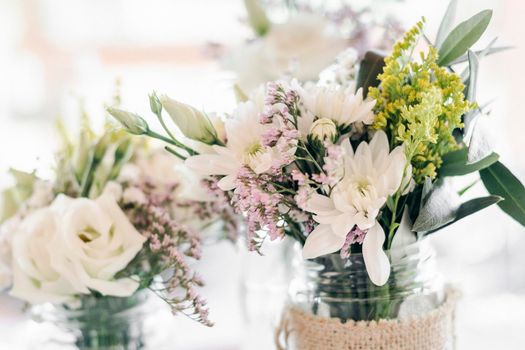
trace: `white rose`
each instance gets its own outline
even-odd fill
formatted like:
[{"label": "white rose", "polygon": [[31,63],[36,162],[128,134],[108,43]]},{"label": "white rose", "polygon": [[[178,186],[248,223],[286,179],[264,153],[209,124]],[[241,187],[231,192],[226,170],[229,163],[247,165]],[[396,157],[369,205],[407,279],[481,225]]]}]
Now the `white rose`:
[{"label": "white rose", "polygon": [[32,303],[53,302],[59,303],[70,300],[75,294],[88,294],[95,290],[102,294],[122,297],[131,295],[138,287],[138,283],[130,278],[114,279],[115,274],[125,268],[141,249],[145,239],[132,225],[119,207],[113,195],[108,191],[95,200],[84,198],[73,199],[60,194],[50,206],[36,211],[24,219],[12,236],[13,276],[13,287],[9,294]]},{"label": "white rose", "polygon": [[35,211],[26,217],[12,234],[11,240],[13,275],[13,286],[9,294],[33,304],[48,302],[63,302],[69,300],[75,293],[74,287],[52,266],[51,256],[55,251],[53,240],[59,228],[59,216],[49,206]]},{"label": "white rose", "polygon": [[226,66],[237,73],[240,87],[246,91],[250,91],[262,83],[278,79],[290,73],[301,81],[316,80],[320,72],[334,61],[337,54],[343,50],[346,44],[340,33],[326,20],[321,16],[303,13],[293,17],[285,23],[272,25],[268,33],[263,37],[234,49],[226,59]]},{"label": "white rose", "polygon": [[133,294],[138,287],[138,282],[130,278],[114,279],[115,274],[124,269],[138,253],[146,239],[135,229],[110,193],[105,193],[95,200],[84,198],[74,199],[60,195],[51,206],[60,213],[60,228],[52,243],[54,250],[51,260],[53,267],[69,280],[78,293],[89,293],[92,289],[104,295],[124,297]]}]

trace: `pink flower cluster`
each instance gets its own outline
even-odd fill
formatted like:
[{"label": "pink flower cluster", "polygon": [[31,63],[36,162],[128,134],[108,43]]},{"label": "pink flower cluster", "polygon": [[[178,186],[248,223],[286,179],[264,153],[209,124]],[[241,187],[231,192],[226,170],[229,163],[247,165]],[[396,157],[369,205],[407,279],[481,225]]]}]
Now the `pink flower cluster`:
[{"label": "pink flower cluster", "polygon": [[[146,181],[140,184],[131,186],[124,190],[123,201],[122,205],[132,223],[147,239],[147,248],[140,252],[126,271],[133,275],[133,265],[136,265],[137,275],[141,276],[141,284],[150,285],[155,277],[164,272],[171,271],[171,275],[163,282],[164,287],[157,289],[153,286],[149,287],[169,304],[173,313],[182,313],[210,327],[212,323],[208,318],[208,311],[205,301],[196,293],[196,288],[203,285],[202,281],[190,268],[187,261],[188,258],[201,259],[200,238],[189,228],[174,221],[171,216],[170,209],[174,198],[173,193],[174,187],[164,189],[160,191],[151,183]],[[144,266],[148,266],[148,270],[144,273]],[[139,191],[144,196],[138,196]]]},{"label": "pink flower cluster", "polygon": [[337,184],[341,179],[343,175],[343,170],[342,165],[344,164],[343,159],[343,151],[340,145],[334,145],[326,141],[324,146],[326,151],[326,156],[324,157],[324,161],[323,168],[324,172],[317,174],[312,174],[312,179],[320,184],[324,185],[333,186]]},{"label": "pink flower cluster", "polygon": [[233,194],[233,202],[238,212],[246,215],[248,234],[247,240],[249,249],[258,251],[266,236],[257,235],[259,230],[264,230],[271,240],[283,237],[284,232],[279,211],[279,205],[282,200],[282,195],[276,191],[275,187],[271,183],[270,175],[266,174],[257,175],[247,167],[243,167],[238,174],[236,182],[237,186]]},{"label": "pink flower cluster", "polygon": [[366,231],[361,230],[357,225],[347,234],[345,242],[343,246],[340,251],[340,255],[342,259],[347,259],[350,255],[350,246],[353,244],[357,243],[362,244],[365,236],[366,235]]}]

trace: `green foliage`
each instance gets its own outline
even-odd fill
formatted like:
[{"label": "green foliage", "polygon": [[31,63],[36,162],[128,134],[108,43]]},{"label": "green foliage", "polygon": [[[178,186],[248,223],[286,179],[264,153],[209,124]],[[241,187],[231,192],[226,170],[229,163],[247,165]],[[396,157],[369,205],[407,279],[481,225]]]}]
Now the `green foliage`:
[{"label": "green foliage", "polygon": [[413,231],[418,232],[431,233],[454,223],[489,206],[500,202],[503,198],[494,195],[483,197],[473,199],[463,203],[459,203],[459,196],[454,194],[449,185],[446,181],[440,180],[433,184],[428,194],[421,200],[422,206],[412,228]]},{"label": "green foliage", "polygon": [[455,151],[445,154],[442,158],[443,164],[439,171],[439,174],[441,177],[446,176],[460,176],[475,172],[490,166],[494,163],[499,159],[499,155],[493,152],[488,156],[474,163],[468,163],[468,148],[462,148]]},{"label": "green foliage", "polygon": [[444,15],[437,33],[435,45],[436,47],[440,47],[451,29],[453,24],[458,2],[457,0],[451,0]]},{"label": "green foliage", "polygon": [[525,226],[525,188],[521,182],[511,173],[509,169],[499,162],[497,162],[479,172],[482,180],[489,193],[503,197],[505,200],[499,203],[498,204],[501,209],[521,224]]},{"label": "green foliage", "polygon": [[[379,75],[380,85],[376,88],[370,88],[369,96],[377,100],[374,110],[376,114],[376,118],[373,128],[385,130],[391,136],[391,143],[393,147],[407,142],[411,149],[409,154],[413,169],[413,173],[416,183],[422,183],[425,177],[435,178],[438,170],[442,163],[441,157],[448,152],[458,149],[458,145],[453,135],[454,130],[462,127],[461,116],[475,106],[466,100],[463,92],[465,88],[459,76],[437,65],[438,56],[435,48],[430,47],[427,53],[421,53],[419,62],[412,57],[419,38],[422,32],[423,22],[419,22],[412,29],[407,32],[402,40],[395,44],[392,54],[385,59],[385,65],[383,73]],[[414,138],[411,133],[418,132],[420,137]]]},{"label": "green foliage", "polygon": [[463,22],[453,29],[447,37],[439,47],[439,60],[437,61],[438,65],[443,66],[449,65],[452,62],[463,55],[473,44],[477,42],[486,29],[492,17],[492,10],[484,10]]},{"label": "green foliage", "polygon": [[86,197],[95,198],[101,193],[107,182],[117,178],[123,165],[131,158],[134,145],[136,140],[124,130],[114,130],[110,125],[106,125],[104,131],[100,134],[95,133],[91,128],[88,118],[84,117],[82,121],[80,131],[75,143],[62,129],[63,147],[57,154],[56,179],[54,191],[58,193],[63,193],[73,197]]},{"label": "green foliage", "polygon": [[10,175],[14,178],[15,182],[13,186],[3,190],[0,195],[0,224],[14,215],[25,201],[33,194],[33,185],[38,179],[34,172],[33,173],[29,173],[13,169],[9,170]]}]

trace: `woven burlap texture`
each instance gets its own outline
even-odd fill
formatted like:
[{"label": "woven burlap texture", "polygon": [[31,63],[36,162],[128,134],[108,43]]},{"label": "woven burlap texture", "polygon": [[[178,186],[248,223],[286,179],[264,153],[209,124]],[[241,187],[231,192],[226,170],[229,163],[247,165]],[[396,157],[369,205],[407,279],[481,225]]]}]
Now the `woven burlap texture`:
[{"label": "woven burlap texture", "polygon": [[451,289],[447,291],[445,300],[441,306],[428,313],[414,317],[400,320],[358,321],[350,321],[343,323],[338,319],[333,319],[316,316],[295,308],[291,307],[285,311],[276,335],[276,345],[279,350],[415,350],[446,350],[453,349],[454,335],[454,318],[456,306],[460,294],[457,290]]}]

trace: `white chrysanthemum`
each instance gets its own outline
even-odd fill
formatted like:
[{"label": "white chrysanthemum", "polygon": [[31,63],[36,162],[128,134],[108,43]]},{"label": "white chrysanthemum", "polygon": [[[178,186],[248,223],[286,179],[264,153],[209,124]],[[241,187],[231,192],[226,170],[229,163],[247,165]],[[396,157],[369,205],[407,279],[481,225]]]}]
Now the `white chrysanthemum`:
[{"label": "white chrysanthemum", "polygon": [[[343,145],[345,150],[344,161],[344,176],[334,188],[330,197],[314,193],[306,204],[306,210],[314,214],[314,220],[319,224],[307,238],[302,254],[306,258],[313,258],[338,251],[344,245],[346,237],[356,224],[361,230],[367,231],[363,244],[363,253],[366,266],[371,279],[375,284],[380,285],[386,283],[390,272],[390,265],[388,259],[382,249],[385,238],[385,234],[381,226],[377,221],[377,217],[380,210],[384,205],[388,196],[392,195],[400,188],[406,163],[403,147],[399,146],[390,153],[387,137],[383,131],[378,131],[370,143],[362,142],[354,153],[348,139]],[[410,175],[410,167],[406,172]]]},{"label": "white chrysanthemum", "polygon": [[374,121],[374,114],[372,110],[375,104],[376,100],[363,100],[363,94],[360,88],[355,94],[351,88],[344,89],[339,86],[311,86],[305,88],[300,91],[302,100],[306,109],[316,117],[329,119],[336,123],[338,126],[345,127],[355,123],[362,123],[368,125]]},{"label": "white chrysanthemum", "polygon": [[248,101],[238,105],[231,118],[226,120],[225,125],[225,129],[227,137],[227,143],[225,147],[216,145],[212,148],[214,153],[206,154],[202,154],[188,158],[185,162],[190,169],[201,175],[206,176],[214,175],[223,176],[217,185],[223,190],[230,190],[235,188],[235,180],[239,171],[243,166],[247,166],[256,173],[258,174],[268,171],[277,159],[279,155],[275,147],[262,146],[262,134],[271,126],[258,123],[261,110],[253,101]]}]

